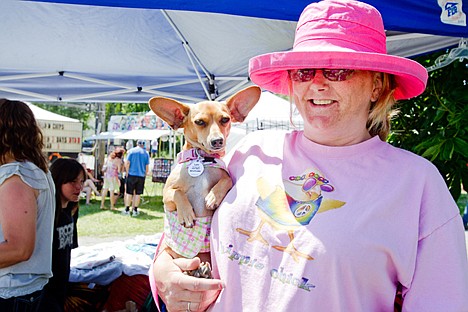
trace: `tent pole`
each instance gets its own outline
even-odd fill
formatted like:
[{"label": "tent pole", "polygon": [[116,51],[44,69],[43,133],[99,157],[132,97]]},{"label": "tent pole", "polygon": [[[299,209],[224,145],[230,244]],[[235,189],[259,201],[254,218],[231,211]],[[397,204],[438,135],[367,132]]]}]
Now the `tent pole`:
[{"label": "tent pole", "polygon": [[186,39],[169,16],[166,10],[160,10],[179,37],[182,42],[184,48],[191,64],[195,72],[206,95],[209,100],[213,100],[212,95],[208,90],[203,82],[203,80],[200,75],[194,62],[194,58],[197,63],[204,73],[206,78],[208,79],[208,83],[214,85],[214,80],[211,75],[206,68],[200,61],[196,54],[194,52]]}]

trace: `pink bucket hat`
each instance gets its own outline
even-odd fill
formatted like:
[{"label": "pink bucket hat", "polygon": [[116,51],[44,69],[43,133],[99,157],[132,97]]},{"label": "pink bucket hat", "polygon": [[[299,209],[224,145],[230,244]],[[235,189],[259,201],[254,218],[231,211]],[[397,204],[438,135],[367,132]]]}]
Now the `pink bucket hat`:
[{"label": "pink bucket hat", "polygon": [[419,95],[424,91],[428,76],[427,71],[423,66],[416,62],[406,58],[388,55],[386,51],[386,37],[381,15],[374,7],[361,2],[349,0],[325,0],[308,5],[302,13],[297,25],[294,45],[292,51],[270,53],[253,57],[249,62],[249,71],[251,80],[260,87],[279,94],[289,94],[288,70],[306,68],[349,69],[366,70],[389,73],[395,76],[396,88],[394,95],[396,99],[408,99]]}]

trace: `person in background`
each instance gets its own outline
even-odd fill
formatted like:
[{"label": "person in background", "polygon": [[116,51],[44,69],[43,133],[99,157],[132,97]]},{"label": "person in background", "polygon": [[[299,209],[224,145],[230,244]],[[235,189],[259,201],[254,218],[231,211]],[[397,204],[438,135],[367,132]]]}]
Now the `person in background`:
[{"label": "person in background", "polygon": [[146,150],[144,140],[137,140],[137,146],[128,151],[127,158],[125,165],[127,174],[126,193],[125,201],[126,207],[122,214],[129,215],[130,213],[130,205],[132,208],[132,216],[138,216],[139,212],[138,207],[140,203],[141,195],[144,191],[145,179],[148,172],[150,159],[149,154]]},{"label": "person in background", "polygon": [[45,287],[44,300],[41,311],[48,312],[64,311],[65,304],[70,271],[71,253],[72,249],[78,247],[77,223],[78,217],[78,202],[86,177],[86,172],[82,165],[74,159],[68,158],[62,158],[56,160],[51,164],[50,169],[55,185],[55,190],[56,208],[54,226],[52,268],[53,276]]},{"label": "person in background", "polygon": [[133,140],[129,140],[126,142],[125,149],[128,151],[134,147]]},{"label": "person in background", "polygon": [[272,92],[288,95],[304,120],[304,130],[288,132],[259,131],[248,134],[227,159],[229,172],[235,184],[213,216],[211,232],[211,261],[214,279],[201,279],[183,274],[181,270],[193,270],[199,265],[200,259],[172,259],[161,242],[149,275],[154,298],[160,297],[170,311],[238,311],[394,311],[396,302],[401,303],[397,311],[454,312],[468,311],[468,263],[464,231],[459,210],[437,168],[426,159],[386,143],[395,100],[413,98],[424,91],[428,77],[426,69],[415,61],[386,54],[386,37],[381,15],[375,8],[362,2],[349,0],[325,0],[308,5],[298,20],[293,50],[260,55],[249,60],[249,71],[252,82]]},{"label": "person in background", "polygon": [[[127,154],[125,149],[122,146],[121,149],[122,153],[121,162],[121,170],[119,173],[119,177],[120,185],[118,198],[125,198],[126,180],[126,174],[127,176],[125,165],[126,154]],[[124,202],[125,205],[125,200],[123,200]]]},{"label": "person in background", "polygon": [[111,152],[104,166],[105,170],[103,168],[104,174],[104,182],[101,194],[101,209],[105,209],[105,199],[109,190],[110,206],[110,210],[116,210],[115,205],[120,189],[120,181],[119,176],[122,171],[122,165],[123,149],[117,148]]},{"label": "person in background", "polygon": [[0,99],[0,311],[38,311],[43,295],[43,289],[52,275],[51,263],[52,257],[52,240],[55,205],[54,184],[48,168],[48,161],[46,156],[42,151],[44,147],[42,133],[29,106],[23,102]]},{"label": "person in background", "polygon": [[81,163],[84,168],[86,172],[86,179],[83,186],[83,192],[85,192],[86,196],[86,205],[90,205],[91,192],[94,192],[95,196],[101,196],[95,184],[96,183],[101,181],[99,180],[94,178],[90,171],[88,171],[86,164],[85,162]]},{"label": "person in background", "polygon": [[158,148],[158,139],[155,139],[151,141],[151,157],[155,157],[157,156]]}]

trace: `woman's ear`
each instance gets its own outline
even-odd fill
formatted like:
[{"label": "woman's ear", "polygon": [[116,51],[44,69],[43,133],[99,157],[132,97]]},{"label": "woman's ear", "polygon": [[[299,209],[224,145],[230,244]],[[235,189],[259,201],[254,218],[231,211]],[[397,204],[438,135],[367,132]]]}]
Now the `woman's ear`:
[{"label": "woman's ear", "polygon": [[383,86],[383,74],[381,73],[374,73],[373,82],[373,88],[371,96],[371,100],[372,102],[376,102],[379,98],[382,92]]}]

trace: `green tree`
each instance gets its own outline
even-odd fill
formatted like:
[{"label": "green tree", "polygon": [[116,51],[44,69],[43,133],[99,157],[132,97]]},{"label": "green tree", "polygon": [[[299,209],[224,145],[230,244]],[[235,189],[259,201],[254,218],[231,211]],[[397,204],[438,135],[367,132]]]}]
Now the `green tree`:
[{"label": "green tree", "polygon": [[[416,98],[399,102],[398,106],[400,113],[392,122],[392,132],[389,138],[389,142],[394,145],[414,152],[430,160],[440,171],[454,199],[458,200],[461,193],[461,186],[466,191],[468,186],[468,99],[467,62],[456,61],[446,67],[430,72],[427,87],[424,93]],[[421,57],[416,60],[426,67],[432,65],[438,56],[445,53],[445,51]]]}]

